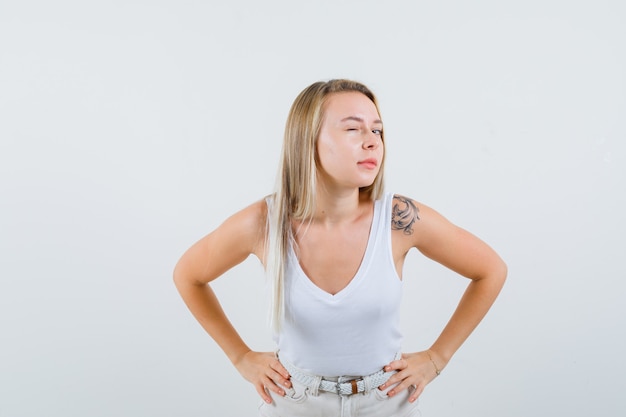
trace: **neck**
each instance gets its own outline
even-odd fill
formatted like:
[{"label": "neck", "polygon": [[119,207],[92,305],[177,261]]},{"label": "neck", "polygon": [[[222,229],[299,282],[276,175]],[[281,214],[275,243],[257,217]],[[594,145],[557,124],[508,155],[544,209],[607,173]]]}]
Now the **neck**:
[{"label": "neck", "polygon": [[341,191],[324,189],[323,187],[318,187],[316,197],[316,209],[312,220],[317,223],[328,224],[335,224],[347,221],[352,221],[361,214],[362,209],[361,200],[361,196],[358,189],[346,190]]}]

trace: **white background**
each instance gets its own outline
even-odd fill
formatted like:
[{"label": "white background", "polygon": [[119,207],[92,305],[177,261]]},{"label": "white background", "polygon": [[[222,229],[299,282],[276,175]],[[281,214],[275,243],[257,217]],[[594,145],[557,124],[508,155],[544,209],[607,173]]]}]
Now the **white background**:
[{"label": "white background", "polygon": [[[197,416],[255,416],[259,397],[189,314],[172,283],[171,272],[181,252],[237,210],[272,191],[285,118],[296,94],[311,82],[344,76],[364,82],[378,94],[386,130],[388,188],[426,203],[490,243],[509,264],[509,280],[490,314],[421,398],[423,416],[624,416],[625,330],[626,136],[626,7],[621,0],[431,1],[108,1],[4,1],[0,1],[0,417]],[[435,340],[467,282],[414,252],[406,264],[403,315],[407,352],[424,348]],[[245,339],[254,349],[273,349],[265,324],[264,278],[259,263],[252,258],[214,283],[222,304]]]}]

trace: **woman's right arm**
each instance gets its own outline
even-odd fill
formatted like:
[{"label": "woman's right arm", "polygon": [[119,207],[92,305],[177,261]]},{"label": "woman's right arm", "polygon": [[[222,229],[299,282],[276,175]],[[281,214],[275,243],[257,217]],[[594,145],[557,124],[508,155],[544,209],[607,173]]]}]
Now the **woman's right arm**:
[{"label": "woman's right arm", "polygon": [[257,391],[266,402],[272,402],[264,387],[284,396],[284,390],[273,382],[289,387],[289,375],[271,352],[254,352],[249,348],[234,328],[225,314],[209,283],[231,268],[245,260],[249,255],[254,254],[260,259],[264,259],[264,250],[267,210],[265,201],[259,201],[233,215],[215,230],[200,240],[185,252],[174,269],[174,282],[188,308],[201,325],[216,342],[241,374],[254,385]]}]

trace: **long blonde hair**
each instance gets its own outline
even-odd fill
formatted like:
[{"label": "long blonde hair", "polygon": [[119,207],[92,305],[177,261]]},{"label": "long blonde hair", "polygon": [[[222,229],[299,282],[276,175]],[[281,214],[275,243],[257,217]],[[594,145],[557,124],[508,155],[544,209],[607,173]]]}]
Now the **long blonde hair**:
[{"label": "long blonde hair", "polygon": [[[292,105],[287,119],[275,193],[270,200],[270,208],[268,216],[268,232],[266,242],[266,270],[271,283],[271,311],[270,318],[273,330],[280,331],[284,317],[284,277],[287,255],[292,238],[291,220],[309,221],[315,211],[315,197],[317,173],[317,158],[316,145],[323,120],[325,104],[330,94],[344,92],[360,92],[371,100],[380,114],[376,97],[366,86],[358,82],[344,79],[336,79],[325,82],[317,82],[304,89],[297,97]],[[380,198],[383,192],[383,179],[384,157],[378,174],[372,184],[360,189],[360,193],[374,200]]]}]

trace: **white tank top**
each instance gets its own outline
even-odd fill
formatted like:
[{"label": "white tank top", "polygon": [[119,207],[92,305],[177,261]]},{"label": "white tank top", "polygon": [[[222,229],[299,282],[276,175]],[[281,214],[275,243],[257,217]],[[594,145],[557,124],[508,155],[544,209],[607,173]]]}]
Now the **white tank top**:
[{"label": "white tank top", "polygon": [[273,335],[281,356],[294,365],[313,374],[330,377],[335,376],[362,376],[374,373],[390,362],[401,349],[402,335],[399,329],[399,314],[402,291],[402,283],[395,268],[391,247],[391,207],[393,195],[389,193],[381,200],[375,201],[373,219],[366,249],[361,265],[355,275],[346,287],[336,294],[332,295],[316,286],[306,275],[300,265],[291,246],[289,251],[285,274],[285,318],[281,333]]}]

